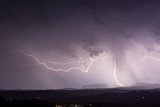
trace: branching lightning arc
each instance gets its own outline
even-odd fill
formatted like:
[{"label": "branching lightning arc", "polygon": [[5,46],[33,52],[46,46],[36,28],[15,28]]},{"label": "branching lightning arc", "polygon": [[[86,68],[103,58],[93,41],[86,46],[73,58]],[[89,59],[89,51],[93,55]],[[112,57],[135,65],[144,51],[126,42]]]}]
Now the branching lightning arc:
[{"label": "branching lightning arc", "polygon": [[[74,70],[79,70],[83,72],[89,72],[90,68],[94,65],[92,64],[98,60],[107,60],[105,59],[113,57],[115,63],[114,64],[113,75],[114,79],[116,82],[118,86],[125,86],[121,83],[120,83],[118,79],[116,74],[117,70],[117,60],[118,60],[116,56],[115,55],[111,55],[103,57],[98,56],[94,57],[91,57],[83,59],[82,57],[74,59],[72,57],[72,59],[68,57],[63,56],[53,51],[52,50],[52,54],[53,54],[62,59],[68,60],[64,62],[53,62],[55,61],[41,62],[35,55],[31,54],[28,54],[21,50],[13,50],[20,53],[28,57],[31,57],[33,59],[39,64],[45,67],[46,69],[54,71],[62,71],[66,72]],[[160,54],[154,52],[152,53],[147,51],[147,49],[142,45],[137,43],[132,40],[131,41],[131,42],[134,46],[139,48],[143,51],[144,55],[138,55],[135,53],[130,51],[126,51],[129,52],[127,53],[133,55],[137,57],[141,57],[142,59],[138,60],[141,62],[146,60],[149,59],[153,61],[160,61],[160,58],[154,57],[155,54],[158,55]],[[62,65],[60,66],[66,65],[71,65],[71,67],[69,66],[69,68],[64,69],[63,67],[58,68],[50,66],[50,64],[57,65]],[[73,65],[75,64],[79,66],[77,66]],[[88,62],[87,64],[84,62]]]},{"label": "branching lightning arc", "polygon": [[[74,60],[67,58],[69,57],[64,57],[53,51],[52,52],[52,53],[61,58],[63,58],[69,60],[68,62],[50,62],[52,61],[48,62],[41,62],[36,56],[32,54],[28,54],[24,52],[21,50],[13,50],[20,53],[28,57],[31,57],[33,59],[39,64],[45,67],[46,69],[54,71],[62,71],[67,72],[73,70],[79,70],[83,72],[88,72],[95,61],[100,60],[105,60],[110,57],[112,56],[102,57],[98,57],[94,58],[90,57],[86,59],[82,59],[82,57],[78,58],[80,59]],[[57,64],[64,65],[76,63],[79,64],[79,67],[75,67],[75,66],[70,67],[67,69],[58,68],[50,67],[51,66],[47,65],[52,63],[53,64]],[[113,74],[114,76],[115,82],[116,80],[117,85],[122,86],[124,86],[118,81],[116,73],[117,68],[116,65],[117,67],[116,62],[116,58],[117,57],[113,56],[115,60],[115,65]],[[89,61],[89,65],[88,63],[87,67],[84,67],[84,63],[85,61]]]}]

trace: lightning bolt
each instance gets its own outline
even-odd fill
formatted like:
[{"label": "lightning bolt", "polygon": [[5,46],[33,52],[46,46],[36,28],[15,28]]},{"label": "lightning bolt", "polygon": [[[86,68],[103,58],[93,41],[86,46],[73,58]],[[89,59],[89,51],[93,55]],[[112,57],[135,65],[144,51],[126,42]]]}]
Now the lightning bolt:
[{"label": "lightning bolt", "polygon": [[52,67],[50,67],[45,63],[38,60],[39,59],[34,56],[35,55],[30,54],[32,55],[28,54],[25,53],[25,52],[18,50],[16,50],[16,51],[21,53],[26,56],[29,57],[33,58],[37,63],[43,66],[49,70],[58,71],[62,71],[66,72],[70,71],[74,69],[76,70],[80,70],[83,71],[83,69],[81,68],[76,67],[72,67],[68,69],[56,69]]},{"label": "lightning bolt", "polygon": [[84,64],[84,60],[81,59],[83,58],[80,58],[81,65],[81,69],[82,67],[83,71],[88,72],[91,66],[96,59],[93,59],[90,57],[89,56],[90,62],[87,68],[85,70]]},{"label": "lightning bolt", "polygon": [[115,56],[116,55],[113,55],[115,62],[114,66],[115,64],[114,69],[114,78],[116,82],[119,86],[125,86],[119,82],[116,74],[117,68],[117,60]]},{"label": "lightning bolt", "polygon": [[[64,57],[60,55],[59,54],[52,51],[52,53],[53,53],[57,56],[61,58],[71,60],[67,62],[50,62],[52,61],[48,62],[50,61],[46,62],[41,62],[36,56],[32,54],[28,54],[21,50],[15,50],[13,51],[18,52],[28,57],[30,57],[35,60],[38,64],[44,66],[46,69],[54,71],[62,71],[67,72],[73,70],[79,70],[83,72],[88,72],[95,61],[100,60],[104,60],[112,56],[103,57],[99,57],[93,58],[91,57],[84,59],[81,57],[77,60],[72,61],[72,60],[67,57]],[[67,69],[57,68],[59,69],[51,67],[47,64],[52,64],[57,65],[57,64],[61,65],[74,64],[74,63],[76,64],[80,64],[80,67],[75,67],[73,66]],[[124,86],[118,81],[116,73],[117,69],[117,63],[116,59],[117,60],[115,56],[113,56],[115,61],[114,71],[113,72],[114,78],[118,86]],[[84,67],[85,64],[83,64],[87,61],[89,61],[89,65],[88,63],[87,67]]]},{"label": "lightning bolt", "polygon": [[[33,59],[39,64],[45,67],[46,69],[56,71],[62,71],[67,72],[73,70],[79,70],[83,72],[88,72],[92,65],[96,60],[102,60],[110,57],[99,57],[95,58],[89,57],[88,59],[84,59],[83,61],[82,57],[80,58],[78,59],[80,60],[74,61],[70,61],[62,63],[64,62],[45,62],[45,63],[40,61],[38,58],[35,58],[37,57],[31,54],[28,54],[20,50],[15,50],[13,51],[19,52],[28,57],[31,57]],[[67,69],[65,69],[59,68],[59,69],[51,67],[48,66],[49,63],[56,64],[60,64],[61,65],[62,64],[63,65],[77,63],[81,63],[80,66],[81,67],[74,67],[74,66]],[[85,60],[86,61],[90,61],[87,67],[85,69],[84,65]],[[56,54],[58,56],[62,58],[66,58],[68,57],[64,57],[60,55]]]}]

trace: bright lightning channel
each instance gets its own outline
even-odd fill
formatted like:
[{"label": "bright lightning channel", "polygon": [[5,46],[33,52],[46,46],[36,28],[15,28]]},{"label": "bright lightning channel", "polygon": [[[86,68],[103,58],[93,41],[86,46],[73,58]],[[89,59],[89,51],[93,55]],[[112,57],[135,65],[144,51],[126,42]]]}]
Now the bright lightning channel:
[{"label": "bright lightning channel", "polygon": [[125,86],[118,81],[116,73],[117,69],[117,60],[115,56],[113,55],[115,62],[114,66],[115,64],[114,69],[114,78],[116,82],[119,86]]},{"label": "bright lightning channel", "polygon": [[[60,55],[59,54],[52,51],[52,53],[53,53],[61,58],[67,59],[71,61],[65,62],[45,62],[45,63],[38,60],[40,59],[36,58],[33,54],[28,54],[20,50],[15,50],[13,51],[19,52],[28,57],[30,57],[34,59],[37,63],[45,67],[46,69],[56,71],[62,71],[67,72],[73,70],[79,70],[83,72],[88,72],[91,67],[95,61],[100,60],[104,60],[112,56],[102,57],[98,57],[94,58],[90,57],[86,59],[82,59],[82,57],[79,58],[79,60],[75,60],[73,61],[68,58],[69,57],[64,57]],[[59,68],[59,69],[51,67],[48,66],[49,63],[55,64],[68,65],[66,64],[80,63],[80,67],[71,67],[67,69],[65,69]],[[125,86],[123,85],[118,81],[116,73],[117,69],[117,63],[116,59],[117,60],[115,56],[113,56],[115,60],[114,73],[113,71],[114,77],[114,78],[118,86]],[[86,61],[90,61],[87,67],[85,69],[84,65],[85,60]]]},{"label": "bright lightning channel", "polygon": [[[79,63],[80,61],[81,65],[80,63],[80,67],[71,67],[67,69],[61,69],[63,68],[58,69],[51,67],[48,66],[48,63],[58,64],[58,62],[46,62],[46,63],[39,61],[40,60],[33,55],[32,54],[28,54],[20,50],[16,50],[14,51],[19,52],[26,56],[33,58],[38,64],[42,65],[49,70],[58,71],[62,71],[67,72],[73,70],[81,70],[83,72],[88,72],[92,65],[96,60],[102,60],[110,57],[101,57],[95,58],[89,57],[89,59],[82,60],[84,59],[80,58],[78,59],[80,60],[75,61],[71,61],[64,63],[62,63],[62,65],[74,63]],[[90,61],[86,69],[84,66],[84,62],[86,61]],[[60,56],[59,54],[58,56]],[[59,63],[61,63],[60,61]]]}]

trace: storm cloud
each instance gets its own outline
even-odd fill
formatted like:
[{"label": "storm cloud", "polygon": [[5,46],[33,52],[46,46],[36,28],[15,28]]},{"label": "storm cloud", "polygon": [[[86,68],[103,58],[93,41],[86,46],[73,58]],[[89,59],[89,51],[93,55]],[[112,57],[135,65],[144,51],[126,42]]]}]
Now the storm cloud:
[{"label": "storm cloud", "polygon": [[[0,20],[0,50],[1,48],[0,57],[0,88],[10,89],[15,88],[31,89],[62,88],[70,87],[77,88],[83,87],[83,85],[91,84],[104,83],[108,85],[108,87],[113,87],[117,86],[113,73],[114,63],[116,59],[117,69],[117,75],[119,75],[119,80],[126,86],[141,82],[158,82],[160,79],[157,75],[159,69],[158,65],[159,65],[158,58],[160,58],[159,51],[160,48],[159,43],[160,17],[159,13],[160,7],[159,8],[160,2],[151,0],[75,0],[55,0],[51,1],[41,0],[35,1],[29,0],[25,1],[17,0],[12,1],[10,0],[2,0],[0,3],[0,13],[1,11]],[[89,72],[85,73],[78,70],[73,70],[69,72],[55,72],[47,69],[43,66],[39,65],[32,57],[26,56],[16,51],[16,50],[20,50],[30,55],[34,55],[42,62],[52,61],[57,62],[66,62],[68,57],[72,60],[76,60],[80,57],[84,58],[95,57],[101,57],[105,53],[112,56],[108,61],[99,61],[94,63]],[[139,62],[147,56],[149,58],[143,62]],[[67,57],[65,58],[61,58],[56,55],[57,53],[61,56]],[[49,64],[50,68],[55,66]],[[68,68],[74,65],[67,65]],[[89,62],[85,62],[86,66]],[[113,56],[116,56],[115,60]]]}]

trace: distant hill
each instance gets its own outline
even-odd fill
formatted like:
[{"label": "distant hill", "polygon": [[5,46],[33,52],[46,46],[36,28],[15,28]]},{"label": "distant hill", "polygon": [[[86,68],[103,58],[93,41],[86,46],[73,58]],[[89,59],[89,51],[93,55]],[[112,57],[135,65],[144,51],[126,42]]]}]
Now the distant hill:
[{"label": "distant hill", "polygon": [[[141,89],[145,90],[156,89],[160,88],[160,84],[144,83],[137,83],[129,87],[124,87],[123,89],[135,90],[136,89]],[[121,87],[120,89],[122,89]]]},{"label": "distant hill", "polygon": [[160,84],[156,84],[148,83],[138,83],[134,85],[136,86],[143,89],[151,89],[160,88]]},{"label": "distant hill", "polygon": [[78,88],[61,88],[63,89],[58,89],[61,90],[78,90]]},{"label": "distant hill", "polygon": [[98,89],[103,88],[107,88],[109,87],[105,84],[90,84],[83,86],[82,89]]}]

